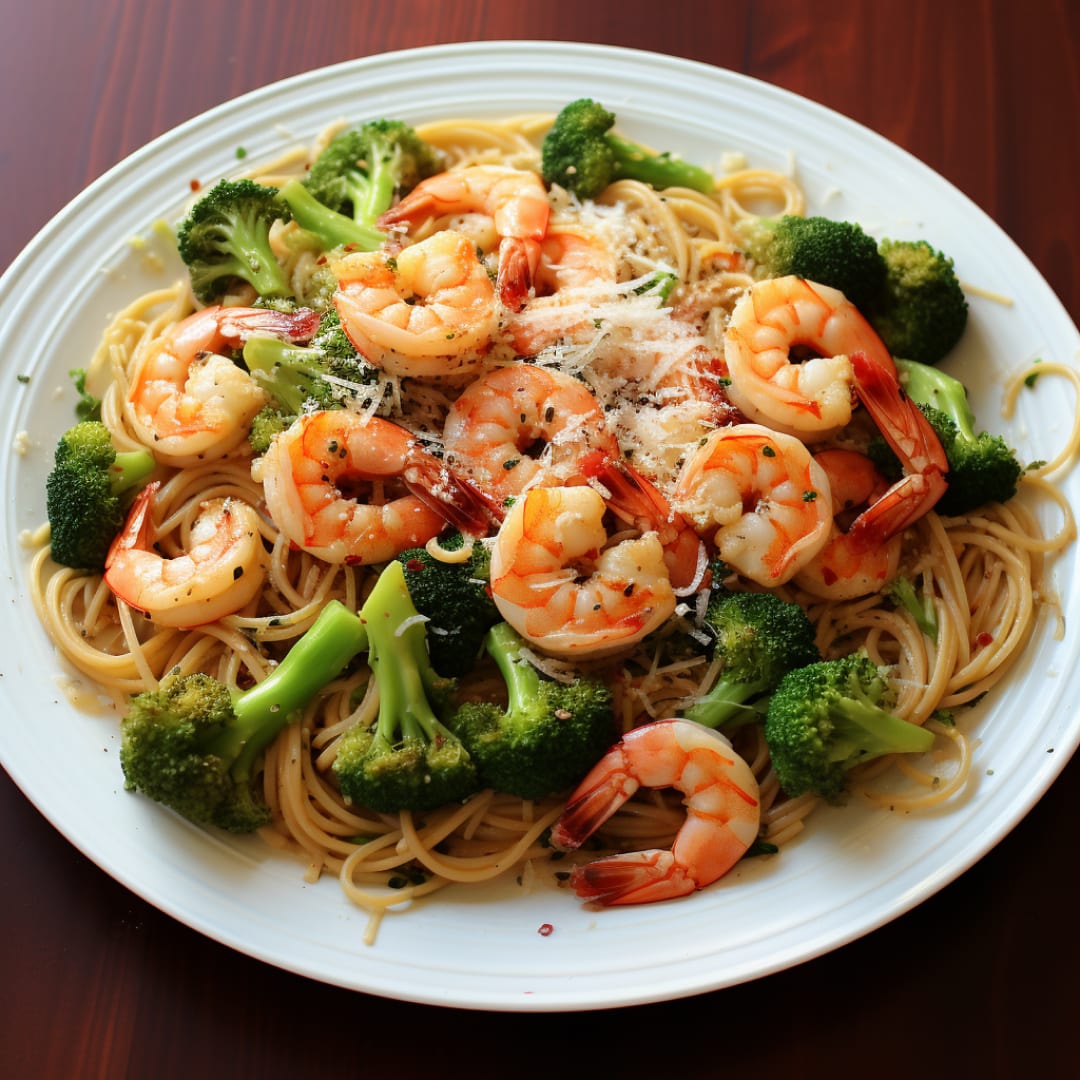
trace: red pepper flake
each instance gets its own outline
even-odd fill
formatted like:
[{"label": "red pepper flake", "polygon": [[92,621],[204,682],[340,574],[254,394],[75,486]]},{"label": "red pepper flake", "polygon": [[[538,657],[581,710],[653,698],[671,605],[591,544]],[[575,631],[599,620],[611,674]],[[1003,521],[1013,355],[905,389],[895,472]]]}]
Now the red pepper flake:
[{"label": "red pepper flake", "polygon": [[201,186],[201,182],[197,179],[193,179],[189,181],[190,189],[194,192],[200,190]]},{"label": "red pepper flake", "polygon": [[416,572],[422,571],[424,569],[424,565],[423,561],[417,558],[410,558],[405,565],[405,569],[409,571]]},{"label": "red pepper flake", "polygon": [[544,923],[539,927],[538,932],[540,936],[546,937],[551,935],[554,929],[553,925],[549,923]]},{"label": "red pepper flake", "polygon": [[984,631],[978,634],[976,638],[976,644],[980,647],[986,647],[993,643],[994,640],[993,635],[988,632]]}]

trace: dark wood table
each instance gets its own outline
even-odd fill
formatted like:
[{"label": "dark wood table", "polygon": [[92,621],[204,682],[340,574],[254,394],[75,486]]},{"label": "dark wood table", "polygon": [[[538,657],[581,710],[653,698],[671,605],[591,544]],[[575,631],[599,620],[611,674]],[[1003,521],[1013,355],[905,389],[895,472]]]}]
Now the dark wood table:
[{"label": "dark wood table", "polygon": [[[448,1070],[495,1075],[768,1075],[1063,1075],[1072,1057],[1080,948],[1075,919],[1078,873],[1073,822],[1080,764],[1074,762],[1019,828],[962,878],[896,922],[825,957],[747,985],[691,999],[624,1010],[552,1016],[472,1013],[395,1002],[325,986],[259,963],[200,936],[129,893],[67,843],[0,772],[0,848],[4,853],[0,917],[0,1075],[11,1078],[260,1075],[445,1075]],[[0,268],[80,189],[145,141],[220,102],[293,73],[378,52],[446,42],[487,39],[567,39],[652,49],[751,74],[837,109],[900,144],[951,180],[1003,226],[1047,278],[1076,320],[1080,315],[1076,249],[1080,242],[1080,5],[1070,0],[832,0],[828,3],[740,0],[661,5],[625,0],[515,4],[500,3],[212,2],[0,0],[1,191]]]}]

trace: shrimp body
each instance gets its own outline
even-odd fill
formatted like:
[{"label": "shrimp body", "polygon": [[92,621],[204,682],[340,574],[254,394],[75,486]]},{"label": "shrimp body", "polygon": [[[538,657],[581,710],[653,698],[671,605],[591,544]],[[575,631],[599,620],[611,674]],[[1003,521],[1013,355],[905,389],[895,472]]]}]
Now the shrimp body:
[{"label": "shrimp body", "polygon": [[[850,356],[856,350],[872,356],[875,362],[891,367],[892,361],[879,338],[854,305],[835,289],[791,276],[756,282],[736,304],[725,334],[724,353],[730,379],[728,394],[733,404],[749,419],[810,442],[825,439],[846,425],[851,418],[855,379]],[[791,361],[791,350],[802,345],[816,354],[799,364]]]},{"label": "shrimp body", "polygon": [[135,365],[127,390],[127,411],[134,433],[165,463],[182,466],[222,456],[245,440],[251,420],[267,401],[267,394],[246,372],[221,351],[237,349],[249,337],[260,333],[296,342],[309,340],[317,328],[318,314],[304,309],[289,314],[263,309],[215,306],[201,310],[172,325],[150,345]]},{"label": "shrimp body", "polygon": [[609,856],[573,869],[569,882],[580,897],[609,905],[642,903],[685,896],[716,881],[735,865],[757,838],[760,822],[759,788],[752,771],[721,733],[684,719],[665,719],[632,729],[598,762],[573,793],[563,813],[551,830],[552,844],[562,850],[575,850],[621,807],[639,788],[674,788],[684,794],[687,816],[670,850],[649,850]]},{"label": "shrimp body", "polygon": [[449,410],[443,432],[447,461],[466,472],[480,489],[499,502],[533,485],[565,486],[584,482],[579,463],[586,452],[595,448],[607,454],[619,454],[617,440],[606,430],[603,409],[584,383],[559,371],[522,363],[490,370],[470,384]]},{"label": "shrimp body", "polygon": [[748,578],[767,587],[785,583],[817,554],[829,538],[834,511],[827,476],[798,439],[755,424],[743,424],[716,430],[687,459],[679,474],[672,502],[704,533],[710,533],[721,560]]},{"label": "shrimp body", "polygon": [[344,330],[358,351],[376,366],[392,374],[422,378],[443,378],[471,373],[489,346],[497,323],[493,286],[472,242],[461,233],[446,230],[390,255],[385,252],[356,252],[345,255],[333,265],[340,286],[333,297]]},{"label": "shrimp body", "polygon": [[540,244],[540,260],[534,279],[536,295],[506,321],[506,336],[519,356],[532,356],[557,342],[582,343],[596,335],[596,303],[612,299],[617,272],[614,253],[598,232],[578,226],[559,226],[551,228]]},{"label": "shrimp body", "polygon": [[498,166],[479,165],[435,175],[422,181],[397,205],[384,213],[379,220],[380,227],[387,228],[402,224],[413,226],[431,218],[478,213],[491,219],[498,241],[498,289],[500,300],[509,309],[517,311],[527,299],[540,258],[540,246],[548,227],[550,207],[542,181],[535,172]]},{"label": "shrimp body", "polygon": [[156,536],[152,515],[153,499],[161,484],[155,481],[142,489],[134,501],[124,528],[111,545],[106,561],[104,580],[115,595],[159,625],[184,628],[201,626],[237,612],[258,595],[266,575],[266,556],[260,533],[258,513],[246,503],[233,499],[216,499],[204,504],[191,527],[186,553],[175,558],[165,558],[153,549]]},{"label": "shrimp body", "polygon": [[404,478],[415,450],[411,434],[394,423],[375,417],[366,419],[341,409],[303,415],[287,430],[277,437],[262,460],[261,471],[267,509],[272,520],[287,538],[298,547],[330,563],[366,564],[387,561],[404,549],[421,544],[437,535],[445,525],[445,518],[420,497],[406,489]]},{"label": "shrimp body", "polygon": [[875,503],[883,497],[889,486],[870,459],[858,452],[842,449],[830,449],[815,455],[815,460],[824,470],[828,478],[836,517],[828,540],[820,552],[794,576],[794,583],[804,590],[824,599],[845,600],[878,592],[897,575],[901,557],[902,539],[899,531],[887,537],[882,533],[875,537],[872,530],[845,531],[839,524],[840,514]]},{"label": "shrimp body", "polygon": [[676,603],[659,537],[652,532],[609,545],[603,519],[606,509],[603,497],[590,486],[531,488],[516,500],[499,529],[491,554],[491,586],[493,598],[504,619],[520,634],[548,654],[564,657],[604,655],[632,645],[663,623],[673,613]]}]

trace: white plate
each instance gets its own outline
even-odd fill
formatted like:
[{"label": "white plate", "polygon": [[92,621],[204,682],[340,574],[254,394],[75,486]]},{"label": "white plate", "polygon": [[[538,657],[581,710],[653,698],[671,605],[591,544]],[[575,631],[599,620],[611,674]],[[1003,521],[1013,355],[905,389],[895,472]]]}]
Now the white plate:
[{"label": "white plate", "polygon": [[[72,421],[73,394],[65,372],[86,362],[110,313],[142,291],[179,275],[177,262],[155,273],[129,242],[160,216],[173,221],[195,177],[205,184],[237,169],[237,147],[247,150],[247,162],[267,159],[334,120],[392,116],[415,122],[456,115],[500,115],[557,109],[571,97],[593,95],[615,110],[627,133],[704,163],[718,163],[725,150],[742,150],[753,164],[783,168],[794,162],[814,210],[859,221],[878,235],[927,238],[954,256],[961,277],[1016,299],[1013,308],[974,298],[969,331],[949,367],[972,385],[980,420],[995,427],[1003,374],[1036,355],[1072,362],[1080,346],[1075,326],[1033,266],[990,219],[942,179],[895,146],[841,116],[765,84],[687,61],[611,48],[545,43],[482,43],[390,54],[309,73],[229,102],[158,139],[104,175],[57,216],[14,263],[0,285],[3,381],[8,393],[0,443],[11,448],[22,430],[31,436],[26,455],[7,454],[0,482],[0,502],[6,505],[0,602],[6,639],[0,683],[0,756],[14,780],[73,844],[144,899],[213,938],[274,964],[330,983],[406,1000],[501,1010],[581,1009],[663,1000],[745,981],[819,955],[896,917],[955,878],[997,843],[1035,803],[1063,767],[1080,738],[1077,638],[1055,642],[1046,618],[1013,675],[978,712],[979,745],[972,784],[963,797],[929,817],[896,816],[855,807],[816,814],[805,836],[774,859],[753,859],[706,892],[673,904],[590,913],[568,892],[547,890],[523,896],[511,882],[482,891],[449,890],[405,915],[387,917],[374,948],[359,943],[366,916],[348,906],[333,878],[305,886],[298,865],[259,844],[202,833],[146,800],[122,792],[115,719],[76,713],[55,684],[61,665],[35,619],[26,588],[27,557],[17,537],[43,519],[43,484],[56,438]],[[1049,458],[1069,429],[1074,403],[1045,380],[1023,402],[1009,433],[1024,459]],[[1053,569],[1069,627],[1080,625],[1073,552]],[[42,732],[65,753],[41,753]],[[1064,481],[1075,502],[1080,473]]]}]

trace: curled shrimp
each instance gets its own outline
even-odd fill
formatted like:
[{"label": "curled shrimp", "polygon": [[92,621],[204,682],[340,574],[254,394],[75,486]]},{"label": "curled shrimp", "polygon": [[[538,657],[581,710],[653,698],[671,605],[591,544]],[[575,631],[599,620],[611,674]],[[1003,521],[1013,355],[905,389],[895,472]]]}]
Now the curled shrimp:
[{"label": "curled shrimp", "polygon": [[259,516],[251,506],[232,498],[212,500],[202,505],[192,525],[186,554],[167,559],[154,550],[156,532],[152,515],[154,497],[161,484],[155,480],[140,491],[133,504],[124,527],[113,542],[107,555],[104,580],[115,595],[162,626],[185,628],[201,626],[237,612],[258,595],[266,575],[266,553],[261,539]]},{"label": "curled shrimp", "polygon": [[663,623],[673,613],[676,603],[661,543],[655,532],[610,543],[604,520],[606,508],[603,497],[590,486],[531,488],[515,501],[496,535],[491,556],[491,591],[502,617],[522,636],[548,654],[562,657],[603,655],[633,645]]},{"label": "curled shrimp", "polygon": [[648,850],[610,856],[575,868],[569,879],[578,896],[608,905],[644,903],[683,896],[707,886],[728,872],[756,840],[760,823],[759,788],[752,771],[722,734],[686,719],[662,719],[631,730],[595,765],[573,794],[551,833],[552,844],[563,851],[577,849],[640,788],[674,788],[684,794],[687,816],[670,850]]},{"label": "curled shrimp", "polygon": [[[809,442],[829,437],[850,422],[855,393],[851,353],[861,352],[887,368],[893,363],[880,339],[853,304],[836,289],[790,276],[756,282],[736,304],[725,334],[724,353],[730,379],[729,399],[749,419]],[[813,355],[799,364],[791,361],[792,348],[808,348]]]},{"label": "curled shrimp", "polygon": [[664,559],[672,585],[678,594],[690,593],[701,584],[707,565],[705,548],[687,517],[675,509],[660,489],[623,459],[593,450],[582,459],[582,469],[589,480],[602,494],[605,504],[614,516],[640,532],[656,534],[664,551]]},{"label": "curled shrimp", "polygon": [[198,311],[167,328],[138,359],[127,389],[128,415],[134,432],[158,459],[179,467],[222,456],[246,438],[251,420],[267,401],[266,393],[244,370],[220,352],[238,348],[247,338],[261,333],[296,342],[308,341],[317,328],[318,313],[304,309],[291,313],[252,308],[214,306]]},{"label": "curled shrimp", "polygon": [[450,171],[424,179],[398,204],[379,217],[380,228],[391,228],[399,224],[415,225],[432,218],[478,213],[491,219],[498,242],[498,292],[502,303],[511,310],[518,310],[527,299],[540,258],[540,244],[548,227],[550,207],[542,181],[535,172],[491,165],[479,165]]},{"label": "curled shrimp", "polygon": [[349,253],[333,264],[339,287],[333,298],[345,332],[359,352],[374,365],[395,375],[423,378],[442,378],[471,373],[488,348],[497,323],[493,286],[472,242],[461,233],[447,230],[391,255],[387,251]]},{"label": "curled shrimp", "polygon": [[789,580],[818,553],[828,540],[832,526],[833,508],[827,476],[798,439],[755,424],[743,424],[716,430],[685,461],[677,481],[672,502],[704,533],[710,533],[721,560],[746,577],[764,586],[777,586]]},{"label": "curled shrimp", "polygon": [[616,259],[610,247],[598,232],[576,225],[551,227],[541,243],[539,263],[534,277],[535,295],[515,314],[506,321],[505,332],[518,355],[531,356],[560,341],[581,342],[595,335],[596,300],[609,298],[617,276]]},{"label": "curled shrimp", "polygon": [[606,454],[619,454],[617,441],[606,429],[602,407],[584,383],[557,370],[521,363],[490,370],[470,384],[454,403],[446,417],[443,438],[447,461],[468,475],[480,489],[500,502],[532,485],[563,486],[584,482],[579,463],[586,452],[597,447]]},{"label": "curled shrimp", "polygon": [[292,543],[328,562],[360,565],[386,561],[407,548],[423,544],[441,532],[448,520],[471,533],[484,532],[487,520],[478,525],[456,518],[455,496],[467,500],[470,495],[437,462],[415,445],[412,435],[398,425],[377,417],[365,418],[341,409],[303,415],[274,441],[263,458],[260,469],[268,513],[275,524]]},{"label": "curled shrimp", "polygon": [[822,599],[851,599],[877,592],[897,574],[901,555],[901,537],[899,533],[883,539],[874,539],[868,530],[852,532],[841,528],[839,519],[843,513],[874,503],[883,496],[889,485],[868,457],[855,451],[843,449],[829,449],[815,455],[815,460],[828,477],[836,518],[828,540],[820,552],[794,576],[794,584]]}]

